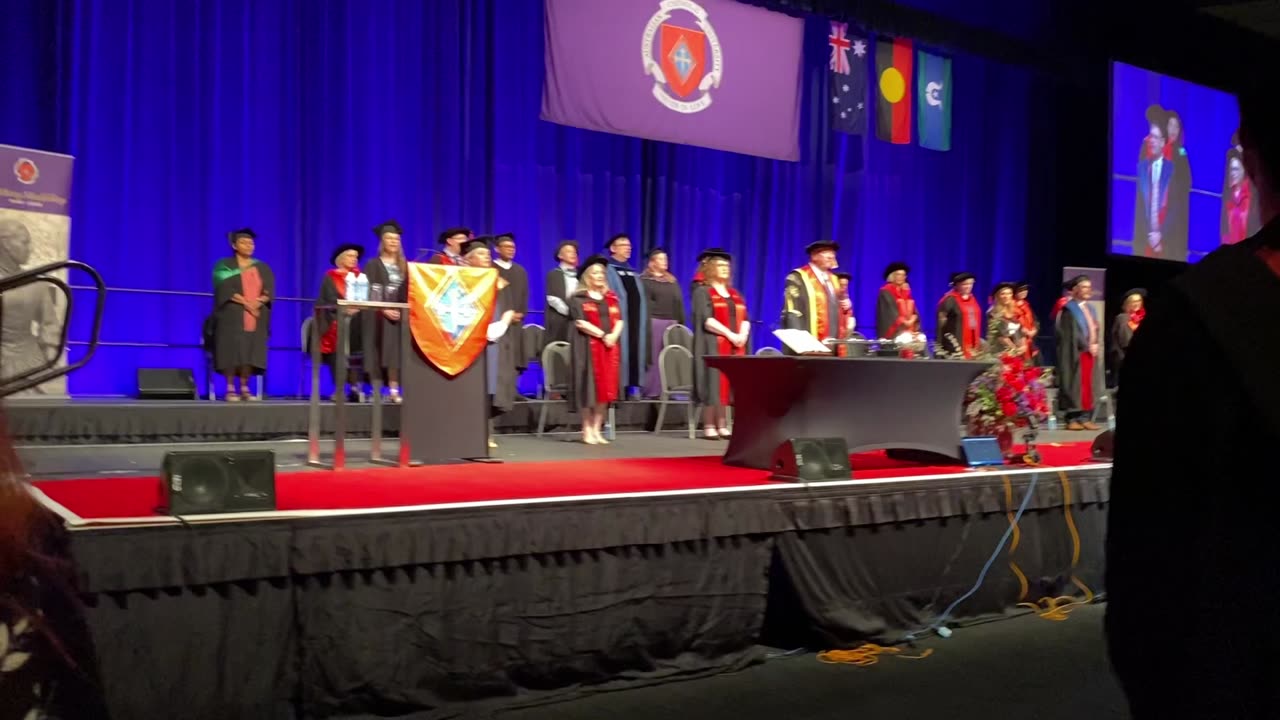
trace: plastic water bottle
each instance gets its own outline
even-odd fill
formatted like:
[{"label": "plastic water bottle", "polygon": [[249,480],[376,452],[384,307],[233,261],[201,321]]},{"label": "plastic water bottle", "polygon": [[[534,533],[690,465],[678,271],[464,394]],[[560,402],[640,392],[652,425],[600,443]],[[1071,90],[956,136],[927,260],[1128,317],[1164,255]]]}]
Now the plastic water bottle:
[{"label": "plastic water bottle", "polygon": [[1107,424],[1109,430],[1115,431],[1116,427],[1116,419],[1114,414],[1109,414]]},{"label": "plastic water bottle", "polygon": [[1048,415],[1047,426],[1048,431],[1056,431],[1058,428],[1058,422],[1057,418],[1056,413],[1051,413]]},{"label": "plastic water bottle", "polygon": [[367,275],[361,274],[356,277],[356,284],[355,288],[356,292],[357,300],[362,301],[369,301],[369,284]]},{"label": "plastic water bottle", "polygon": [[357,293],[357,282],[356,273],[352,272],[347,272],[345,279],[345,294],[344,299],[351,301],[358,300]]}]

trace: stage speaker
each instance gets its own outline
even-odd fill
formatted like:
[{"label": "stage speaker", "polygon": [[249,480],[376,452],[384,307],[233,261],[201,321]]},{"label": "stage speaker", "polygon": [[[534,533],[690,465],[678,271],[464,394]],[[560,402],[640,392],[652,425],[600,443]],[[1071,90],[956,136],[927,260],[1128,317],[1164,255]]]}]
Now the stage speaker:
[{"label": "stage speaker", "polygon": [[1093,460],[1108,461],[1112,461],[1114,457],[1114,431],[1107,430],[1096,437],[1092,445],[1091,453]]},{"label": "stage speaker", "polygon": [[165,505],[160,512],[177,516],[200,514],[269,511],[276,510],[275,473],[274,452],[255,450],[251,451],[196,451],[170,452],[165,455],[163,463],[163,493]]},{"label": "stage speaker", "polygon": [[847,480],[851,478],[851,469],[847,444],[843,438],[791,438],[781,444],[774,453],[772,461],[773,479],[797,482],[817,482]]},{"label": "stage speaker", "polygon": [[146,400],[198,400],[193,370],[184,368],[139,368],[137,372],[138,398]]}]

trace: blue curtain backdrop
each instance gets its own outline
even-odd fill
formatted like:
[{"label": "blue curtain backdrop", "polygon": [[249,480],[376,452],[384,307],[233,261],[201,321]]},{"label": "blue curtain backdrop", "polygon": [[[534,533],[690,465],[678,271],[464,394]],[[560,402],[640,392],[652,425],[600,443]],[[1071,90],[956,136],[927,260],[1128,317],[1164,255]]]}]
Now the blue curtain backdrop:
[{"label": "blue curtain backdrop", "polygon": [[[975,271],[983,284],[1019,277],[1040,249],[1028,216],[1028,187],[1034,182],[1033,71],[954,54],[953,150],[946,154],[831,133],[826,118],[826,21],[808,20],[801,162],[788,163],[559,127],[539,120],[543,51],[542,0],[80,0],[0,0],[6,81],[1,87],[0,142],[68,152],[77,156],[73,206],[72,256],[96,266],[114,287],[208,292],[213,262],[227,251],[225,231],[247,224],[259,231],[258,253],[277,272],[279,297],[313,298],[333,247],[345,241],[375,244],[370,227],[389,217],[402,222],[409,250],[432,247],[438,230],[460,222],[481,232],[515,231],[537,310],[556,241],[569,237],[592,249],[614,232],[628,231],[646,247],[669,247],[677,274],[687,279],[697,250],[716,244],[735,253],[737,281],[761,326],[758,344],[779,316],[784,273],[804,261],[802,247],[819,237],[839,240],[842,269],[853,272],[859,326],[874,327],[874,299],[888,261],[907,260],[927,330],[932,334],[932,308],[953,270]],[[103,339],[148,344],[195,344],[211,303],[207,297],[112,292]],[[69,381],[74,394],[133,394],[135,367],[204,367],[201,351],[114,346]],[[269,392],[286,395],[299,389],[298,328],[308,312],[303,303],[281,301],[273,318]]]}]

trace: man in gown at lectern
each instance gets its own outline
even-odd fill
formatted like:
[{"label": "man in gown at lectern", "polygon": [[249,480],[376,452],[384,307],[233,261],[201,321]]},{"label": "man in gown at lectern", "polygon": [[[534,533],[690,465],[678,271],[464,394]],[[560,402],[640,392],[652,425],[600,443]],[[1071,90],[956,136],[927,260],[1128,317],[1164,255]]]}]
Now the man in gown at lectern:
[{"label": "man in gown at lectern", "polygon": [[[783,329],[804,330],[820,342],[830,338],[844,338],[845,334],[842,323],[842,309],[847,307],[851,313],[851,302],[846,295],[842,298],[833,271],[837,265],[836,256],[839,246],[836,242],[823,240],[812,243],[805,248],[809,258],[809,263],[788,273],[785,280],[784,305],[780,325]],[[784,346],[784,351],[791,355],[795,353]]]}]

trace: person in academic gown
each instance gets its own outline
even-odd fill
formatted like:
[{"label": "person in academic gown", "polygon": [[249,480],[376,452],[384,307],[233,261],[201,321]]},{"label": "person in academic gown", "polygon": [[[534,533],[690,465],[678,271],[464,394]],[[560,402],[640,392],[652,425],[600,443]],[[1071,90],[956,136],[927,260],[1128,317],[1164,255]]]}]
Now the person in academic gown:
[{"label": "person in academic gown", "polygon": [[[373,230],[379,242],[379,255],[365,264],[364,272],[371,287],[376,284],[382,288],[381,299],[390,302],[406,302],[408,291],[408,265],[402,249],[402,228],[393,219],[376,226]],[[382,368],[366,368],[367,373],[384,372],[391,401],[398,404],[402,401],[399,379],[399,371],[402,363],[401,352],[403,325],[400,309],[384,309],[379,311],[368,310],[362,313],[362,337],[378,344],[378,361]]]},{"label": "person in academic gown", "polygon": [[[1175,171],[1174,163],[1164,158],[1167,141],[1166,112],[1160,105],[1150,105],[1146,113],[1149,131],[1145,138],[1136,173],[1135,217],[1132,244],[1134,254],[1148,257],[1169,258],[1164,236],[1168,218],[1169,187]],[[1184,257],[1171,259],[1185,260],[1185,252]]]},{"label": "person in academic gown", "polygon": [[1089,302],[1092,295],[1092,286],[1088,276],[1080,275],[1070,281],[1072,296],[1056,320],[1057,357],[1056,372],[1058,389],[1057,406],[1064,413],[1068,430],[1096,430],[1100,427],[1092,422],[1098,398],[1105,390],[1104,362],[1100,355],[1102,327]]},{"label": "person in academic gown", "polygon": [[727,376],[705,364],[705,358],[715,356],[742,356],[747,354],[750,332],[745,300],[731,284],[731,258],[727,252],[707,258],[703,267],[704,283],[695,290],[692,298],[694,342],[694,402],[703,408],[704,435],[705,439],[729,438],[731,433],[727,421],[727,407],[733,403]]},{"label": "person in academic gown", "polygon": [[[267,364],[271,306],[275,293],[274,274],[268,265],[253,257],[256,236],[250,228],[242,228],[228,234],[235,255],[218,261],[213,268],[214,298],[214,368],[226,377],[226,398],[228,402],[257,399],[249,390],[249,375],[262,375]],[[240,378],[238,391],[235,379]]]},{"label": "person in academic gown", "polygon": [[[845,336],[841,319],[841,309],[847,304],[851,312],[851,301],[840,299],[837,281],[832,273],[837,265],[836,254],[840,248],[837,242],[824,240],[811,243],[806,247],[809,263],[788,273],[784,282],[784,303],[779,325],[785,329],[805,330],[820,342],[832,338],[839,339]],[[784,344],[783,352],[793,354]]]},{"label": "person in academic gown", "polygon": [[661,393],[661,379],[658,358],[664,345],[663,341],[666,330],[674,325],[685,323],[684,297],[678,281],[669,270],[669,255],[663,248],[655,248],[649,252],[647,267],[641,277],[646,295],[647,306],[649,310],[649,366],[646,376],[643,393],[645,397],[658,397]]},{"label": "person in academic gown", "polygon": [[1235,244],[1256,233],[1257,203],[1253,200],[1254,190],[1245,173],[1242,154],[1233,147],[1228,153],[1225,187],[1222,202],[1222,244]]},{"label": "person in academic gown", "polygon": [[582,437],[585,444],[608,444],[601,431],[608,405],[620,399],[621,343],[626,324],[620,300],[608,287],[607,269],[611,260],[599,255],[589,257],[578,271],[580,286],[569,302],[574,331],[572,335],[571,378],[568,400],[571,408],[579,408],[582,415]]},{"label": "person in academic gown", "polygon": [[[836,295],[839,306],[839,326],[841,330],[841,338],[851,338],[856,331],[856,320],[849,288],[852,280],[852,274],[844,272],[836,272],[832,274],[836,279],[837,290]],[[840,348],[842,355],[845,348]]]},{"label": "person in academic gown", "polygon": [[558,341],[568,342],[572,337],[573,325],[568,302],[574,295],[578,287],[578,244],[570,240],[563,240],[557,247],[555,258],[557,265],[549,271],[544,284],[546,295],[544,318],[545,327],[544,340],[547,344]]},{"label": "person in academic gown", "polygon": [[[907,281],[909,268],[904,262],[890,263],[885,270],[886,281],[879,293],[877,307],[877,337],[897,340],[905,335],[912,345],[922,344],[926,341],[920,330],[920,321],[916,305]],[[914,357],[914,350],[907,346],[899,352],[903,358]]]},{"label": "person in academic gown", "polygon": [[[339,299],[346,299],[346,278],[349,273],[359,273],[359,262],[364,250],[362,245],[354,244],[345,244],[336,249],[332,257],[333,268],[327,271],[322,279],[316,302],[316,307],[334,306]],[[346,392],[348,401],[359,402],[362,398],[359,373],[350,363],[361,356],[362,341],[362,323],[354,319],[349,325],[348,342],[348,372]],[[336,368],[337,327],[335,310],[324,310],[317,315],[317,330],[320,334],[322,359],[332,374]],[[347,308],[342,311],[349,316],[356,316],[360,311],[355,308]],[[341,391],[339,378],[334,377],[335,395]]]},{"label": "person in academic gown", "polygon": [[1059,317],[1066,305],[1072,299],[1072,281],[1067,281],[1062,284],[1062,294],[1056,302],[1051,312],[1051,322],[1056,323]]},{"label": "person in academic gown", "polygon": [[981,352],[983,341],[983,323],[981,306],[973,294],[975,276],[967,272],[958,272],[951,277],[950,291],[944,294],[938,305],[938,348],[949,357],[971,359]]},{"label": "person in academic gown", "polygon": [[1164,157],[1173,166],[1173,173],[1169,184],[1166,216],[1163,233],[1164,257],[1181,261],[1187,259],[1189,218],[1189,201],[1192,184],[1192,173],[1185,143],[1185,130],[1180,114],[1174,110],[1167,110],[1165,115],[1166,139]]},{"label": "person in academic gown", "polygon": [[625,398],[629,389],[642,387],[649,362],[648,339],[649,331],[647,297],[639,274],[634,271],[629,264],[633,248],[628,234],[621,233],[612,237],[606,247],[609,254],[607,273],[609,287],[617,297],[622,308],[627,330],[622,337],[621,350],[620,384]]},{"label": "person in academic gown", "polygon": [[987,314],[986,346],[991,355],[1003,356],[1026,357],[1026,339],[1024,332],[1021,315],[1016,305],[1014,294],[1014,283],[1002,282],[996,285],[991,294],[992,304]]},{"label": "person in academic gown", "polygon": [[[486,387],[489,400],[491,421],[512,409],[515,397],[516,359],[518,336],[512,332],[516,312],[510,307],[511,297],[507,292],[510,288],[505,279],[500,276],[498,283],[499,290],[491,321],[486,330],[488,342],[486,349]],[[462,260],[467,266],[481,268],[493,268],[490,246],[491,237],[477,237],[464,244]],[[493,435],[491,426],[488,444],[491,449],[498,447]]]},{"label": "person in academic gown", "polygon": [[523,371],[528,365],[530,360],[536,358],[542,348],[526,348],[522,331],[524,317],[528,310],[529,288],[528,276],[524,267],[515,261],[517,248],[514,233],[508,232],[495,236],[493,264],[507,285],[501,292],[505,294],[505,304],[514,314],[509,332],[513,334],[512,341],[515,354],[516,370]]},{"label": "person in academic gown", "polygon": [[464,265],[461,253],[463,244],[475,236],[469,228],[457,227],[443,230],[437,238],[441,249],[432,255],[428,261],[432,264],[455,265]]},{"label": "person in academic gown", "polygon": [[1027,361],[1038,364],[1040,352],[1035,342],[1041,326],[1029,301],[1030,283],[1024,280],[1015,283],[1014,292],[1015,303],[1018,309],[1023,329],[1023,333],[1027,340]]},{"label": "person in academic gown", "polygon": [[1145,302],[1147,294],[1144,288],[1135,288],[1126,293],[1123,300],[1123,311],[1117,315],[1113,321],[1108,349],[1112,360],[1112,371],[1118,379],[1129,346],[1135,332],[1141,324],[1146,315]]}]

